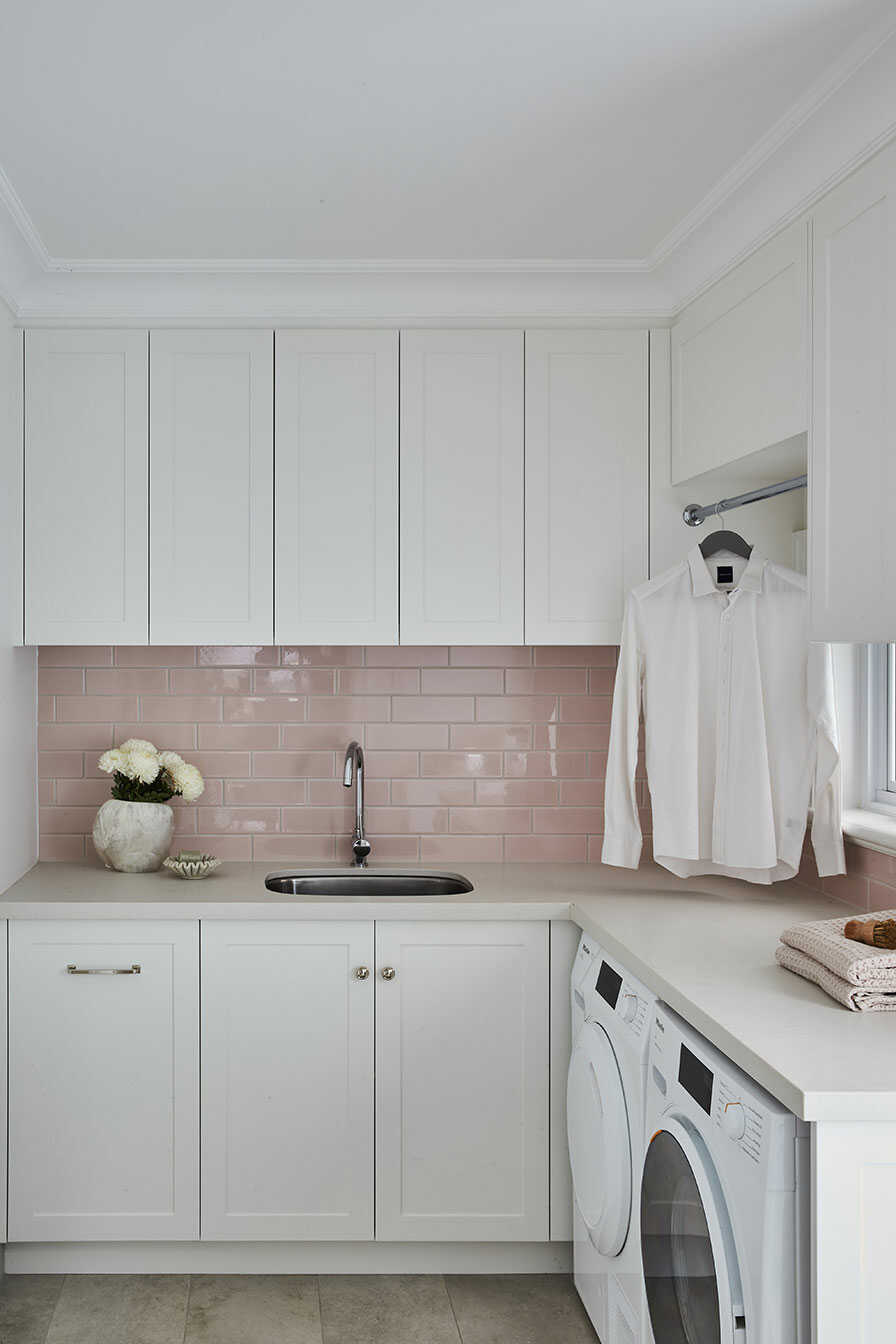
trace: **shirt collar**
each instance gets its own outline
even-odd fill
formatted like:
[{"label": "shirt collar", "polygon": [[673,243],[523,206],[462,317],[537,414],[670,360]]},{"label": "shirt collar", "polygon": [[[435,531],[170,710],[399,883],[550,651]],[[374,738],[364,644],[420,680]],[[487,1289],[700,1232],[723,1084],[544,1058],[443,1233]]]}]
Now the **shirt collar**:
[{"label": "shirt collar", "polygon": [[[710,574],[707,564],[698,544],[688,554],[688,562],[691,576],[693,596],[698,597],[718,592]],[[764,568],[766,563],[766,557],[754,546],[737,587],[748,591],[761,592]]]}]

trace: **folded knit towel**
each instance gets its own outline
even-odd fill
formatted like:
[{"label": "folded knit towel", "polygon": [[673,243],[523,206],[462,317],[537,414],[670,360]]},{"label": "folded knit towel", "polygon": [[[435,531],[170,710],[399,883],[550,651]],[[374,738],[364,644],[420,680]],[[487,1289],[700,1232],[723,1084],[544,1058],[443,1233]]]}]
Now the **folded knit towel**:
[{"label": "folded knit towel", "polygon": [[870,988],[862,988],[838,976],[826,966],[807,954],[791,946],[780,943],[776,950],[776,960],[782,966],[817,984],[834,999],[853,1011],[896,1011],[896,988],[892,991]]},{"label": "folded knit towel", "polygon": [[[896,992],[896,950],[881,949],[844,938],[843,930],[847,920],[845,916],[841,918],[815,921],[793,926],[781,933],[781,941],[789,947],[805,954],[850,985],[886,992]],[[896,911],[886,910],[865,915],[864,919],[882,920],[896,918]]]}]

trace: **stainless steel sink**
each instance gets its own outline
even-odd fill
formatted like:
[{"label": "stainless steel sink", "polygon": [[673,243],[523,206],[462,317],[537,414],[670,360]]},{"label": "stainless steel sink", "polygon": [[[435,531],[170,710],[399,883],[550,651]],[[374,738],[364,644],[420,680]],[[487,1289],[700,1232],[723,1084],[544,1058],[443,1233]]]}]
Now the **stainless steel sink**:
[{"label": "stainless steel sink", "polygon": [[355,868],[333,868],[298,872],[285,871],[270,873],[265,880],[265,886],[269,891],[288,896],[371,896],[387,897],[444,896],[465,893],[473,891],[473,884],[463,876],[455,873]]}]

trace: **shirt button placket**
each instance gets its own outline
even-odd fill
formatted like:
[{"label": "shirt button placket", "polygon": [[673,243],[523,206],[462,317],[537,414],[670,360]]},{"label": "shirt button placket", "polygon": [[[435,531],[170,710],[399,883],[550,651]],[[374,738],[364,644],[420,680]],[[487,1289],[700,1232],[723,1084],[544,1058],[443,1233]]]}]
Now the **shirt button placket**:
[{"label": "shirt button placket", "polygon": [[726,601],[720,620],[719,643],[719,675],[717,729],[717,759],[713,838],[713,862],[724,863],[726,859],[725,837],[727,812],[727,788],[729,753],[730,714],[731,652],[731,601]]}]

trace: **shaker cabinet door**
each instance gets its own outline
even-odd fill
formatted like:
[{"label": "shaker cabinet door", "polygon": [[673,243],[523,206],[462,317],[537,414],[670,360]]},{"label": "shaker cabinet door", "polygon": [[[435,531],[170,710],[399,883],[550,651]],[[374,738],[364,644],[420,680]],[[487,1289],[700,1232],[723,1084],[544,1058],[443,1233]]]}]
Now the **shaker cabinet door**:
[{"label": "shaker cabinet door", "polygon": [[150,425],[150,642],[154,644],[272,644],[273,640],[273,354],[271,331],[178,331],[151,332]]},{"label": "shaker cabinet door", "polygon": [[401,642],[408,644],[521,644],[523,639],[523,342],[521,331],[409,330],[401,332],[401,474],[400,539]]},{"label": "shaker cabinet door", "polygon": [[809,479],[809,565],[810,635],[814,640],[837,642],[886,642],[896,636],[896,546],[893,539],[896,508],[896,146],[883,151],[824,198],[813,214],[814,252],[813,414]]},{"label": "shaker cabinet door", "polygon": [[616,644],[620,641],[625,599],[630,589],[648,577],[648,332],[635,330],[553,330],[526,332],[526,644]]},{"label": "shaker cabinet door", "polygon": [[9,1241],[192,1240],[199,1235],[199,978],[198,923],[130,920],[15,921],[9,928]]},{"label": "shaker cabinet door", "polygon": [[147,543],[148,515],[147,482],[148,425],[147,402],[148,352],[145,330],[28,330],[25,340],[25,643],[30,644],[146,644],[148,636]]},{"label": "shaker cabinet door", "polygon": [[349,644],[396,644],[398,640],[398,332],[371,330],[292,330],[276,332],[276,638],[278,643]]},{"label": "shaker cabinet door", "polygon": [[376,1047],[377,1239],[401,1241],[546,1241],[549,1236],[548,1186],[549,959],[547,922],[389,922],[377,922]]},{"label": "shaker cabinet door", "polygon": [[[202,931],[202,1238],[210,1240],[365,1240],[373,1237],[373,923],[334,920],[315,922],[204,921]],[[366,966],[368,978],[357,975]]]}]

